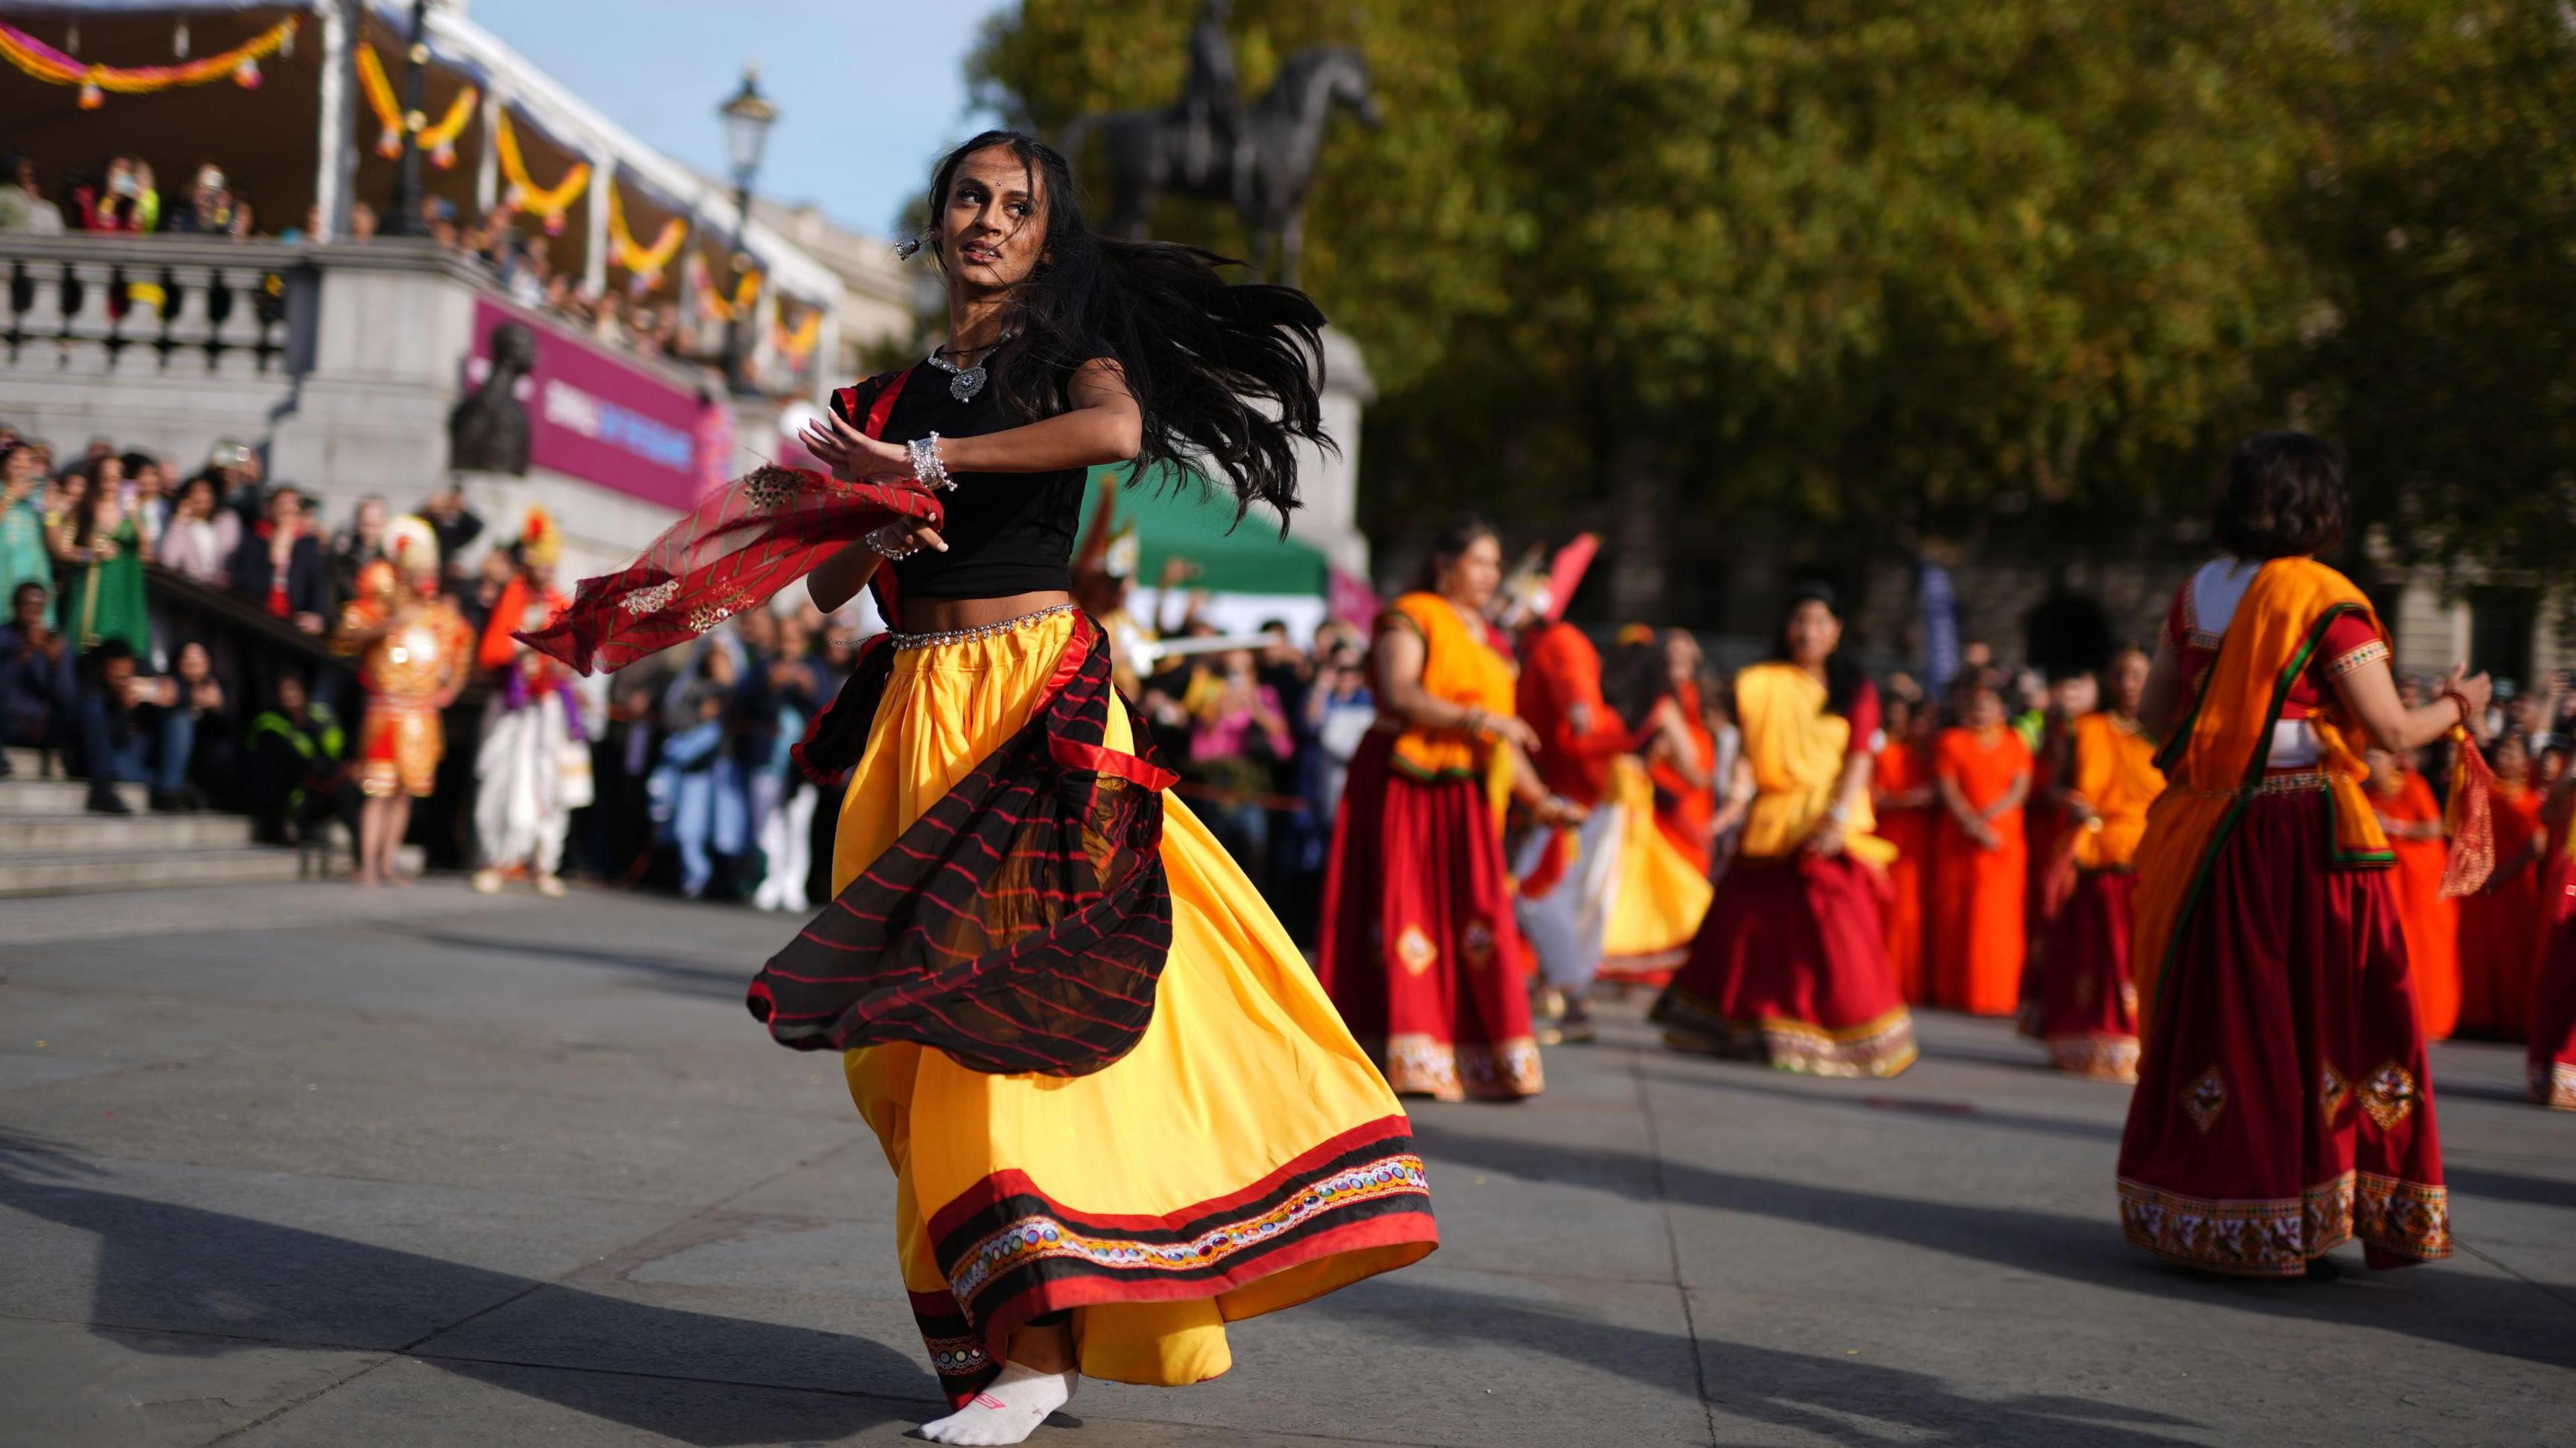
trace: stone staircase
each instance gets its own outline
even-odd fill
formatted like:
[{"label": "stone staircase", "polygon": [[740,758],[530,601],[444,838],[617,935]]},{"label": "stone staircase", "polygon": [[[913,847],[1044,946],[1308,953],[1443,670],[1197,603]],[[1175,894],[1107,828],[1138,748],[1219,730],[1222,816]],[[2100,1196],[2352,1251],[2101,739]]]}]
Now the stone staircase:
[{"label": "stone staircase", "polygon": [[[243,816],[211,812],[186,815],[153,814],[147,810],[144,787],[136,783],[116,787],[134,814],[124,817],[87,813],[88,783],[40,772],[43,761],[35,750],[8,749],[11,776],[0,780],[0,899],[65,894],[180,887],[278,883],[319,877],[325,870],[322,850],[254,843],[252,821]],[[352,852],[336,824],[327,869],[334,875],[349,871]],[[406,847],[406,866],[418,869],[417,847]]]}]

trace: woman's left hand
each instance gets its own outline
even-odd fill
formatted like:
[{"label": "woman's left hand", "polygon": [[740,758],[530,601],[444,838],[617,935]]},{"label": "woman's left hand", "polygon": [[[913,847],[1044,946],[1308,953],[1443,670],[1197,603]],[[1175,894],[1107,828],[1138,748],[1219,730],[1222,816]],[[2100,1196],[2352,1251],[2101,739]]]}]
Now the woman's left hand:
[{"label": "woman's left hand", "polygon": [[1826,820],[1808,837],[1805,847],[1809,853],[1825,858],[1839,857],[1845,851],[1847,826],[1838,821]]},{"label": "woman's left hand", "polygon": [[798,434],[798,441],[830,470],[832,476],[848,483],[877,483],[913,480],[914,474],[907,446],[872,438],[839,417],[827,414],[820,422],[811,422]]}]

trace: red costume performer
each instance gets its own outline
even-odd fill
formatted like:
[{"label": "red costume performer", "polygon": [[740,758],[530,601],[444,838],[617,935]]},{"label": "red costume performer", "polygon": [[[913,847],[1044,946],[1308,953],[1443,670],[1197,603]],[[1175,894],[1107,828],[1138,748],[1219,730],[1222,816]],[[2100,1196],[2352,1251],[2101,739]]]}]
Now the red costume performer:
[{"label": "red costume performer", "polygon": [[[2165,783],[2153,761],[2155,749],[2129,713],[2108,711],[2085,715],[2068,725],[2061,796],[2065,804],[2061,851],[2074,876],[2062,905],[2048,921],[2037,974],[2037,1030],[2055,1067],[2090,1079],[2134,1082],[2138,1060],[2137,1001],[2130,960],[2135,890],[2134,856],[2150,807]],[[2131,708],[2148,665],[2145,657],[2131,654],[2136,678],[2124,693]],[[2123,697],[2115,679],[2114,699]]]},{"label": "red costume performer", "polygon": [[1875,761],[1873,786],[1880,836],[1898,851],[1888,867],[1890,895],[1884,914],[1886,948],[1891,974],[1901,996],[1910,1003],[1923,1004],[1931,1001],[1928,907],[1937,804],[1928,735],[1934,715],[1926,702],[1905,705],[1903,722],[1890,730],[1891,737]]},{"label": "red costume performer", "polygon": [[[2268,561],[2225,558],[2206,566],[2181,593],[2170,616],[2145,716],[2172,720],[2158,763],[2167,780],[2139,847],[2133,963],[2146,1007],[2143,1058],[2119,1157],[2118,1188],[2126,1234],[2134,1244],[2204,1271],[2291,1277],[2338,1244],[2358,1235],[2375,1267],[2446,1257],[2453,1247],[2430,1084],[2384,834],[2364,795],[2348,691],[2366,680],[2405,730],[2429,733],[2430,710],[2404,710],[2387,675],[2389,650],[2366,597],[2339,572],[2286,550]],[[2254,492],[2333,467],[2322,444],[2295,434],[2267,434],[2245,444],[2229,467],[2222,540],[2255,527],[2233,519],[2283,515]]]},{"label": "red costume performer", "polygon": [[1723,877],[1687,962],[1652,1010],[1672,1048],[1763,1060],[1781,1069],[1839,1076],[1893,1076],[1917,1056],[1912,1021],[1889,976],[1879,904],[1893,850],[1875,835],[1867,787],[1870,741],[1878,726],[1877,693],[1864,677],[1838,677],[1840,625],[1829,594],[1818,588],[1792,599],[1780,660],[1752,665],[1736,675],[1736,715],[1744,742],[1726,809],[1746,816],[1742,852]]},{"label": "red costume performer", "polygon": [[[1411,725],[1383,715],[1352,760],[1336,825],[1323,898],[1325,933],[1315,973],[1359,1042],[1378,1060],[1395,1091],[1444,1099],[1526,1097],[1544,1086],[1526,990],[1526,970],[1500,835],[1500,806],[1514,760],[1479,728]],[[1512,664],[1491,644],[1487,630],[1440,593],[1405,594],[1376,622],[1378,669],[1383,673],[1389,634],[1402,633],[1422,650],[1419,690],[1469,719],[1509,717],[1515,688]]]},{"label": "red costume performer", "polygon": [[2551,835],[2544,904],[2551,924],[2533,997],[2528,1054],[2528,1086],[2532,1101],[2554,1109],[2576,1111],[2576,771],[2569,772],[2553,788],[2547,813]]},{"label": "red costume performer", "polygon": [[2461,987],[2460,1034],[2518,1042],[2528,1039],[2532,994],[2548,924],[2541,893],[2540,862],[2544,852],[2540,793],[2528,785],[2529,750],[2512,735],[2496,744],[2496,783],[2490,798],[2498,863],[2484,890],[2461,900],[2459,948]]},{"label": "red costume performer", "polygon": [[2370,781],[2372,801],[2396,858],[2394,880],[2420,1018],[2427,1041],[2447,1040],[2458,1027],[2462,1003],[2459,902],[2441,894],[2447,854],[2443,806],[2422,774],[2387,755],[2374,756]]}]

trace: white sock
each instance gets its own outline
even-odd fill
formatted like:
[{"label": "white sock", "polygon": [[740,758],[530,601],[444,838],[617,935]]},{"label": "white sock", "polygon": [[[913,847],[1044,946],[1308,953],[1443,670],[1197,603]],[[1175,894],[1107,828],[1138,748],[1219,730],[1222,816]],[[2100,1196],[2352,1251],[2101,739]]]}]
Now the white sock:
[{"label": "white sock", "polygon": [[1024,1442],[1049,1415],[1069,1402],[1079,1375],[1073,1370],[1047,1374],[1015,1362],[1006,1363],[998,1377],[953,1415],[922,1424],[919,1431],[926,1440],[953,1445],[1014,1445]]}]

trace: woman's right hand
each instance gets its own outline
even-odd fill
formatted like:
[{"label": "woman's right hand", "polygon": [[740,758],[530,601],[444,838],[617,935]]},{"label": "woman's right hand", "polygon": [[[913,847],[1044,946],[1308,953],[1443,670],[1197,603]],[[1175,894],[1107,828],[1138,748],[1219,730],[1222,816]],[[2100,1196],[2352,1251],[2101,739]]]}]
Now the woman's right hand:
[{"label": "woman's right hand", "polygon": [[2445,697],[2458,697],[2463,715],[2462,724],[2474,733],[2492,701],[2493,686],[2490,675],[2484,671],[2470,676],[2467,663],[2463,662],[2455,666],[2445,683],[2443,693]]},{"label": "woman's right hand", "polygon": [[1483,717],[1484,732],[1533,754],[1539,750],[1540,742],[1534,727],[1516,715],[1500,715],[1488,714]]}]

